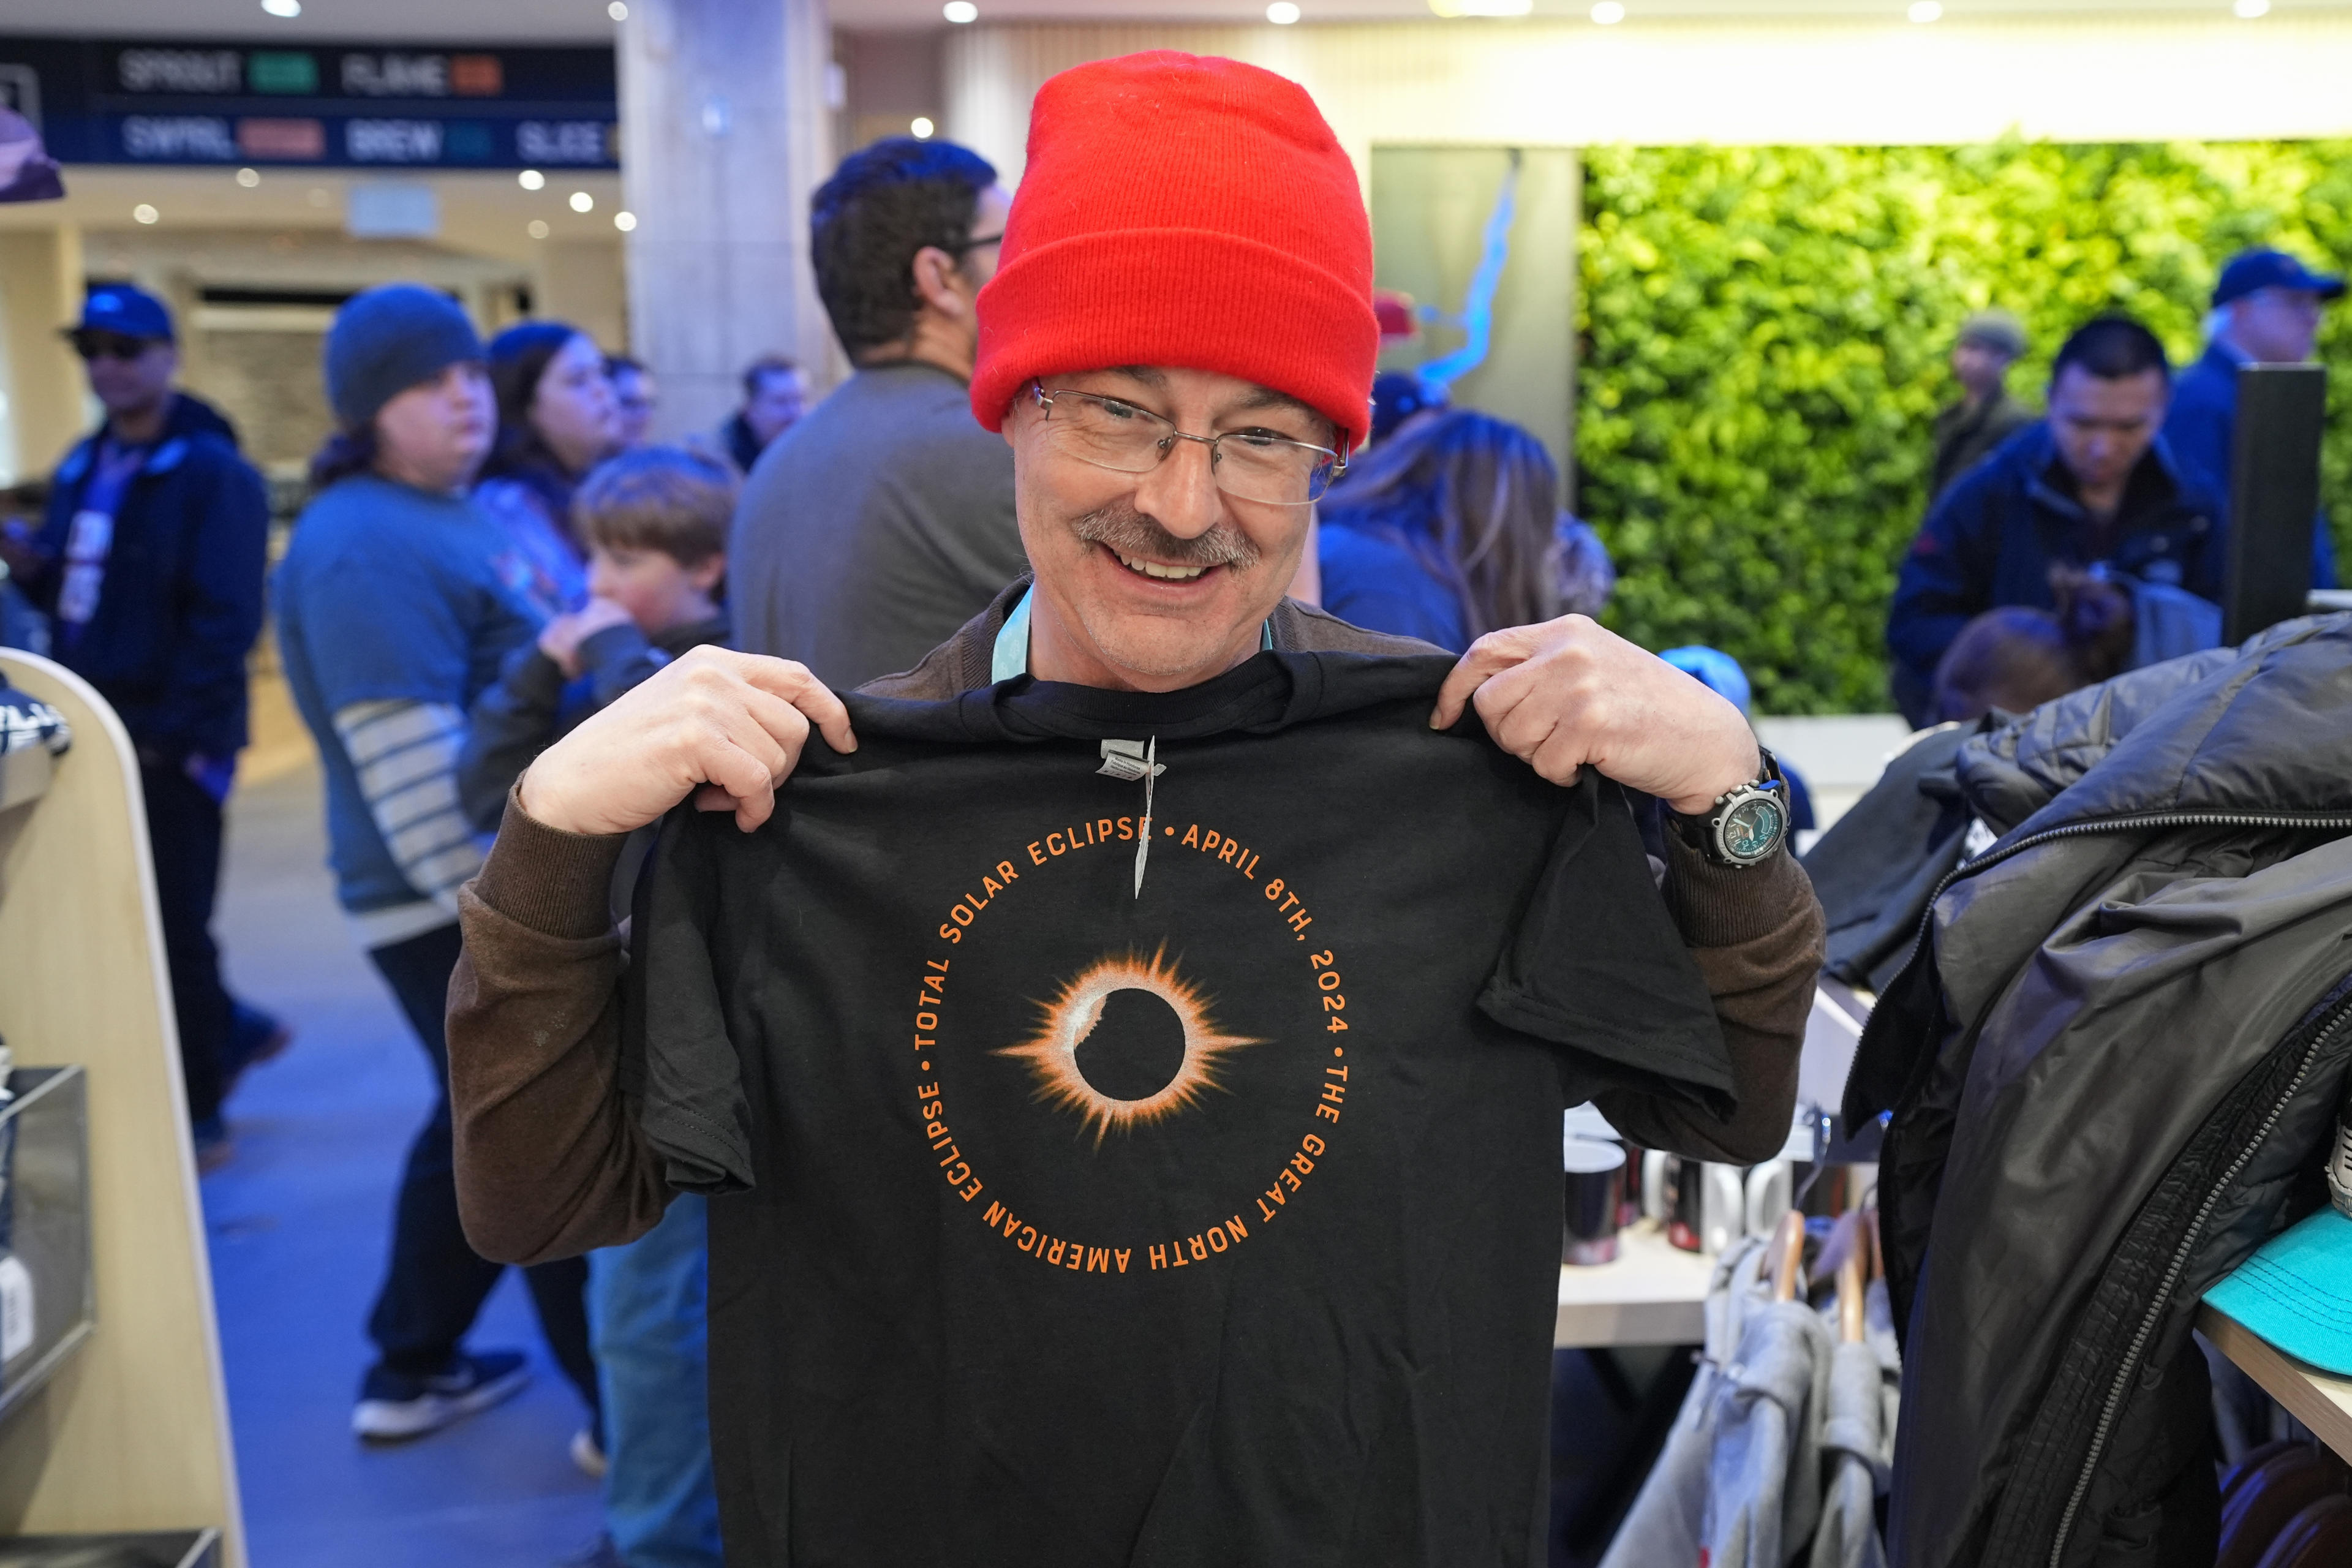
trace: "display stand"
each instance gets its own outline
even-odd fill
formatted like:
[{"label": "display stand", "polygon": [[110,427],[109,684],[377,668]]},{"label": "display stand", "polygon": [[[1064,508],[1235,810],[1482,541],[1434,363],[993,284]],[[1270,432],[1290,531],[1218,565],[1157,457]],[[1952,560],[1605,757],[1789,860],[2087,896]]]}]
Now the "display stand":
[{"label": "display stand", "polygon": [[2338,1456],[2352,1463],[2352,1379],[2326,1373],[2293,1358],[2210,1304],[2200,1307],[2197,1325],[2210,1342]]},{"label": "display stand", "polygon": [[0,648],[0,677],[60,710],[73,730],[73,748],[56,762],[45,790],[0,810],[0,1030],[24,1066],[79,1065],[86,1070],[95,1332],[0,1424],[0,1535],[219,1530],[222,1568],[245,1568],[242,1524],[209,1271],[137,764],[129,736],[107,703],[76,676],[44,658]]}]

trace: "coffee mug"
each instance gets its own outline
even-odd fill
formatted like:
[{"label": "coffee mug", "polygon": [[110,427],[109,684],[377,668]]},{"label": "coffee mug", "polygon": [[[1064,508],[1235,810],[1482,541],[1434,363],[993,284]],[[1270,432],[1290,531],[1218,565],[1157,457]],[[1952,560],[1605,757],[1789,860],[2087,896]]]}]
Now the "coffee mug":
[{"label": "coffee mug", "polygon": [[1596,1265],[1614,1261],[1619,1250],[1618,1236],[1626,1167],[1625,1151],[1615,1143],[1570,1137],[1563,1142],[1563,1163],[1566,1194],[1566,1218],[1562,1260],[1572,1265]]}]

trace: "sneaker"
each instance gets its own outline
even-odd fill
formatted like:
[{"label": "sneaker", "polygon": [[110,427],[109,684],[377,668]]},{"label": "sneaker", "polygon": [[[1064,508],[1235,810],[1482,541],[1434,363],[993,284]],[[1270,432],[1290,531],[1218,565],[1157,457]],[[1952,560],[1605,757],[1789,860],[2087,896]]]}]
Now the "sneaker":
[{"label": "sneaker", "polygon": [[232,999],[232,1026],[224,1056],[222,1097],[227,1099],[248,1068],[276,1059],[288,1049],[293,1039],[291,1030],[278,1018],[239,1000]]},{"label": "sneaker", "polygon": [[476,1355],[458,1353],[443,1372],[424,1377],[398,1373],[378,1365],[369,1371],[352,1416],[352,1431],[362,1439],[382,1442],[398,1441],[425,1436],[513,1396],[529,1382],[530,1373],[520,1352],[492,1352]]},{"label": "sneaker", "polygon": [[602,1480],[607,1473],[608,1460],[592,1428],[584,1427],[575,1433],[570,1442],[568,1451],[572,1461],[581,1471],[592,1479]]}]

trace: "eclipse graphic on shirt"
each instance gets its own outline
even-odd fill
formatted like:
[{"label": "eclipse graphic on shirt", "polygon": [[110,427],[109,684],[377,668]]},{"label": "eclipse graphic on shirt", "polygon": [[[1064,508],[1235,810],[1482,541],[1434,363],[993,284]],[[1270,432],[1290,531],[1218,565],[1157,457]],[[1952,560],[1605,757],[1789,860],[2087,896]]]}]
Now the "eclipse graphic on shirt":
[{"label": "eclipse graphic on shirt", "polygon": [[1148,962],[1136,952],[1105,957],[1066,984],[1053,1001],[1041,1005],[1040,1030],[1031,1039],[994,1053],[1026,1059],[1037,1081],[1036,1100],[1074,1110],[1094,1130],[1097,1149],[1112,1130],[1125,1131],[1172,1116],[1197,1104],[1211,1090],[1223,1090],[1218,1070],[1223,1058],[1236,1049],[1267,1042],[1223,1034],[1212,1017],[1210,997],[1179,973],[1162,946]]}]

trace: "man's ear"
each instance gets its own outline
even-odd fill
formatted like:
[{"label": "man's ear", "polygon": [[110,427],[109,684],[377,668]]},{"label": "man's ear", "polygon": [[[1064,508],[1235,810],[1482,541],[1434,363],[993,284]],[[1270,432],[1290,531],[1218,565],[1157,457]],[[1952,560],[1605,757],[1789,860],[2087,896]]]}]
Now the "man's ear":
[{"label": "man's ear", "polygon": [[727,559],[724,551],[712,555],[688,570],[688,580],[698,593],[709,594],[725,576]]},{"label": "man's ear", "polygon": [[950,252],[936,247],[925,247],[917,252],[911,268],[912,286],[919,301],[949,319],[960,319],[970,311],[972,304],[956,286],[961,275],[961,264]]}]

